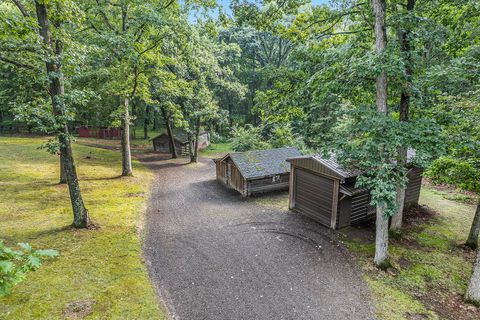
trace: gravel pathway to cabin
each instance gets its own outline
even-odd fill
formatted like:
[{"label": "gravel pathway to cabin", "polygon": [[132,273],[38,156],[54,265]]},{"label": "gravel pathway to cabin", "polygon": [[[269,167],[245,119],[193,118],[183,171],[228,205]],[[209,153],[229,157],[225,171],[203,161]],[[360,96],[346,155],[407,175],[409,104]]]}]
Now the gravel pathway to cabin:
[{"label": "gravel pathway to cabin", "polygon": [[331,235],[329,230],[298,214],[265,207],[250,199],[242,199],[236,192],[226,189],[216,181],[214,163],[209,159],[202,159],[197,165],[185,165],[187,159],[169,160],[157,154],[139,155],[139,159],[156,171],[157,176],[147,214],[144,251],[151,278],[172,319],[198,320],[259,319],[323,319],[354,319],[358,320],[374,318],[366,285],[348,253]]}]

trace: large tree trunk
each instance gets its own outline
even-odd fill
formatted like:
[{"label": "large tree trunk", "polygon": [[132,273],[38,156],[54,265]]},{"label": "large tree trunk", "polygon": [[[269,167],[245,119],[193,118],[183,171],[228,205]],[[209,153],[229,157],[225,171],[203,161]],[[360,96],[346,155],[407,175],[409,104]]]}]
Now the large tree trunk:
[{"label": "large tree trunk", "polygon": [[473,272],[469,283],[465,297],[466,300],[475,304],[480,307],[480,250],[478,250],[477,255],[477,257],[473,268]]},{"label": "large tree trunk", "polygon": [[465,244],[467,246],[475,250],[478,246],[478,241],[480,230],[480,200],[479,198],[479,202],[477,205],[476,211],[472,224],[468,238]]},{"label": "large tree trunk", "polygon": [[[49,81],[49,86],[53,112],[56,117],[62,117],[64,113],[64,103],[63,99],[64,93],[64,82],[63,75],[61,71],[60,58],[63,48],[60,40],[56,40],[54,46],[50,33],[48,16],[46,6],[38,1],[35,0],[35,4],[37,19],[40,27],[38,31],[46,46],[52,48],[57,58],[46,57],[46,68]],[[77,228],[85,228],[89,226],[90,222],[88,212],[84,205],[81,193],[73,157],[69,132],[67,124],[63,124],[58,130],[58,138],[60,146],[60,152],[64,167],[74,216],[73,222],[73,226]]]},{"label": "large tree trunk", "polygon": [[[399,118],[400,121],[409,122],[410,91],[412,85],[413,63],[411,53],[411,44],[410,39],[411,33],[409,29],[401,26],[399,26],[397,32],[398,39],[400,43],[401,51],[404,57],[406,81],[403,86],[400,99]],[[397,232],[402,228],[405,193],[405,187],[398,186],[397,189],[397,201],[399,206],[396,214],[392,217],[390,229]],[[399,148],[399,165],[405,167],[407,164],[407,152],[406,148]],[[407,0],[407,6],[406,4],[407,14],[410,16],[413,12],[415,4],[415,0]]]},{"label": "large tree trunk", "polygon": [[154,109],[153,116],[153,125],[152,129],[155,130],[159,129],[158,128],[158,123],[157,121],[158,113],[156,109]]},{"label": "large tree trunk", "polygon": [[[377,205],[376,212],[376,242],[374,262],[377,267],[384,268],[388,266],[388,219],[385,215],[385,205]],[[385,52],[387,43],[385,22],[386,8],[386,0],[372,0],[373,9],[375,17],[375,24],[374,28],[375,34],[375,45],[377,55],[383,55]],[[378,112],[386,114],[387,112],[387,73],[385,69],[383,69],[376,79],[376,103]]]},{"label": "large tree trunk", "polygon": [[164,117],[166,129],[167,129],[167,132],[169,139],[170,150],[172,155],[172,158],[177,158],[177,153],[174,136],[172,130],[170,120],[170,116],[163,107],[161,108],[163,117]]},{"label": "large tree trunk", "polygon": [[129,98],[124,98],[124,106],[122,122],[123,131],[122,132],[122,143],[121,141],[122,149],[122,176],[133,176],[131,160],[130,138],[129,125],[130,127],[129,106]]}]

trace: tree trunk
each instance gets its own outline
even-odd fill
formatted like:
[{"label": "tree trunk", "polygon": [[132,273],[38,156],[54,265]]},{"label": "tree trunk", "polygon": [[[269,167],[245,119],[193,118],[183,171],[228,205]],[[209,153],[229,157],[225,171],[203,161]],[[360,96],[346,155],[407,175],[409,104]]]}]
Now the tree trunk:
[{"label": "tree trunk", "polygon": [[196,160],[194,154],[194,149],[193,145],[192,136],[190,132],[187,133],[187,134],[189,146],[190,162],[196,162]]},{"label": "tree trunk", "polygon": [[[56,117],[62,117],[64,113],[64,103],[63,99],[64,93],[64,82],[63,75],[61,71],[60,59],[63,49],[62,44],[60,40],[56,40],[54,45],[53,45],[49,27],[49,23],[46,5],[35,0],[35,4],[37,19],[39,26],[39,33],[43,40],[44,44],[55,52],[56,58],[52,60],[52,57],[47,56],[45,60],[48,79],[53,112]],[[76,171],[68,128],[67,124],[63,124],[58,130],[58,138],[60,146],[60,152],[64,167],[74,216],[73,222],[73,226],[77,228],[85,228],[89,226],[90,222],[88,211],[85,207],[83,201]]]},{"label": "tree trunk", "polygon": [[158,125],[157,121],[158,113],[156,109],[154,109],[153,116],[153,130],[157,130],[158,129]]},{"label": "tree trunk", "polygon": [[480,200],[479,198],[479,202],[477,205],[476,211],[470,231],[468,238],[465,244],[467,246],[475,250],[478,246],[478,241],[480,230]]},{"label": "tree trunk", "polygon": [[[377,205],[376,212],[376,241],[374,262],[376,266],[383,268],[388,267],[388,220],[384,213],[385,209],[385,205]],[[379,56],[383,55],[386,49],[387,42],[385,22],[386,8],[386,0],[372,0],[373,9],[375,17],[375,24],[374,28],[375,34],[375,42],[376,52]],[[378,112],[386,114],[387,112],[387,71],[383,68],[376,80],[376,103]]]},{"label": "tree trunk", "polygon": [[148,136],[148,132],[149,116],[149,112],[150,108],[149,108],[148,104],[145,104],[145,109],[144,126],[144,138],[145,140],[149,138]]},{"label": "tree trunk", "polygon": [[[403,86],[400,99],[399,118],[400,121],[409,122],[410,89],[412,85],[413,63],[411,53],[411,46],[410,39],[411,33],[409,29],[404,27],[399,26],[397,32],[398,39],[400,43],[400,48],[404,58],[405,72],[406,80]],[[402,226],[405,194],[405,187],[399,186],[397,189],[397,202],[399,206],[396,214],[392,218],[390,227],[392,231],[399,232]],[[399,165],[405,167],[407,164],[407,148],[401,148],[398,150],[399,154]],[[415,4],[415,0],[407,0],[407,4],[406,7],[408,15],[411,15],[414,9]]]},{"label": "tree trunk", "polygon": [[65,169],[64,160],[64,156],[61,154],[59,158],[60,172],[60,177],[59,184],[66,184],[67,182],[67,177]]},{"label": "tree trunk", "polygon": [[194,153],[194,161],[192,162],[197,162],[198,160],[199,139],[200,127],[200,121],[198,118],[196,125],[195,132],[195,136]]},{"label": "tree trunk", "polygon": [[478,306],[480,306],[480,250],[478,250],[477,255],[477,257],[473,268],[473,272],[469,283],[465,297],[466,301],[471,302],[477,305]]},{"label": "tree trunk", "polygon": [[165,124],[166,126],[167,132],[169,139],[170,150],[172,155],[172,158],[177,158],[177,153],[174,136],[172,130],[170,120],[170,116],[162,106],[162,114],[165,120]]},{"label": "tree trunk", "polygon": [[130,123],[129,110],[129,98],[124,98],[124,109],[122,121],[122,125],[123,129],[122,134],[122,176],[133,176],[131,160],[130,137],[129,128]]}]

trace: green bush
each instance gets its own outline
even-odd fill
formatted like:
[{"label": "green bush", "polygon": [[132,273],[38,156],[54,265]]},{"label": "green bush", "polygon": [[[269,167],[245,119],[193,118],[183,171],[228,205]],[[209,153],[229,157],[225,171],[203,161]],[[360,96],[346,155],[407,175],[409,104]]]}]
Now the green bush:
[{"label": "green bush", "polygon": [[234,127],[232,133],[232,137],[230,141],[234,151],[245,152],[243,151],[256,150],[267,149],[271,147],[271,146],[268,142],[264,141],[260,133],[260,128],[255,128],[249,125],[248,125],[243,128],[241,127]]},{"label": "green bush", "polygon": [[454,158],[448,156],[444,156],[434,161],[425,174],[428,177],[435,183],[441,183],[452,184],[465,190],[478,191],[480,190],[480,168],[473,163],[466,160]]},{"label": "green bush", "polygon": [[58,255],[58,252],[54,250],[33,250],[30,245],[23,243],[18,244],[19,248],[18,250],[14,250],[4,245],[2,241],[0,241],[0,297],[9,294],[11,288],[25,279],[28,272],[38,269],[42,263],[41,259],[47,257],[54,257]]}]

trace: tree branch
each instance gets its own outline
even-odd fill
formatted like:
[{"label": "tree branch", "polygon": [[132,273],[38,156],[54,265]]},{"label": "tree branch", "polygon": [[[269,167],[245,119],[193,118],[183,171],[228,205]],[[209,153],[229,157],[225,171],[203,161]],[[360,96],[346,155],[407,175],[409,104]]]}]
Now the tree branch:
[{"label": "tree branch", "polygon": [[29,17],[29,15],[27,11],[20,1],[18,0],[12,0],[15,5],[20,11],[24,17]]},{"label": "tree branch", "polygon": [[0,61],[13,65],[17,67],[23,68],[35,71],[39,71],[38,70],[35,66],[27,64],[22,63],[5,57],[0,56]]}]

